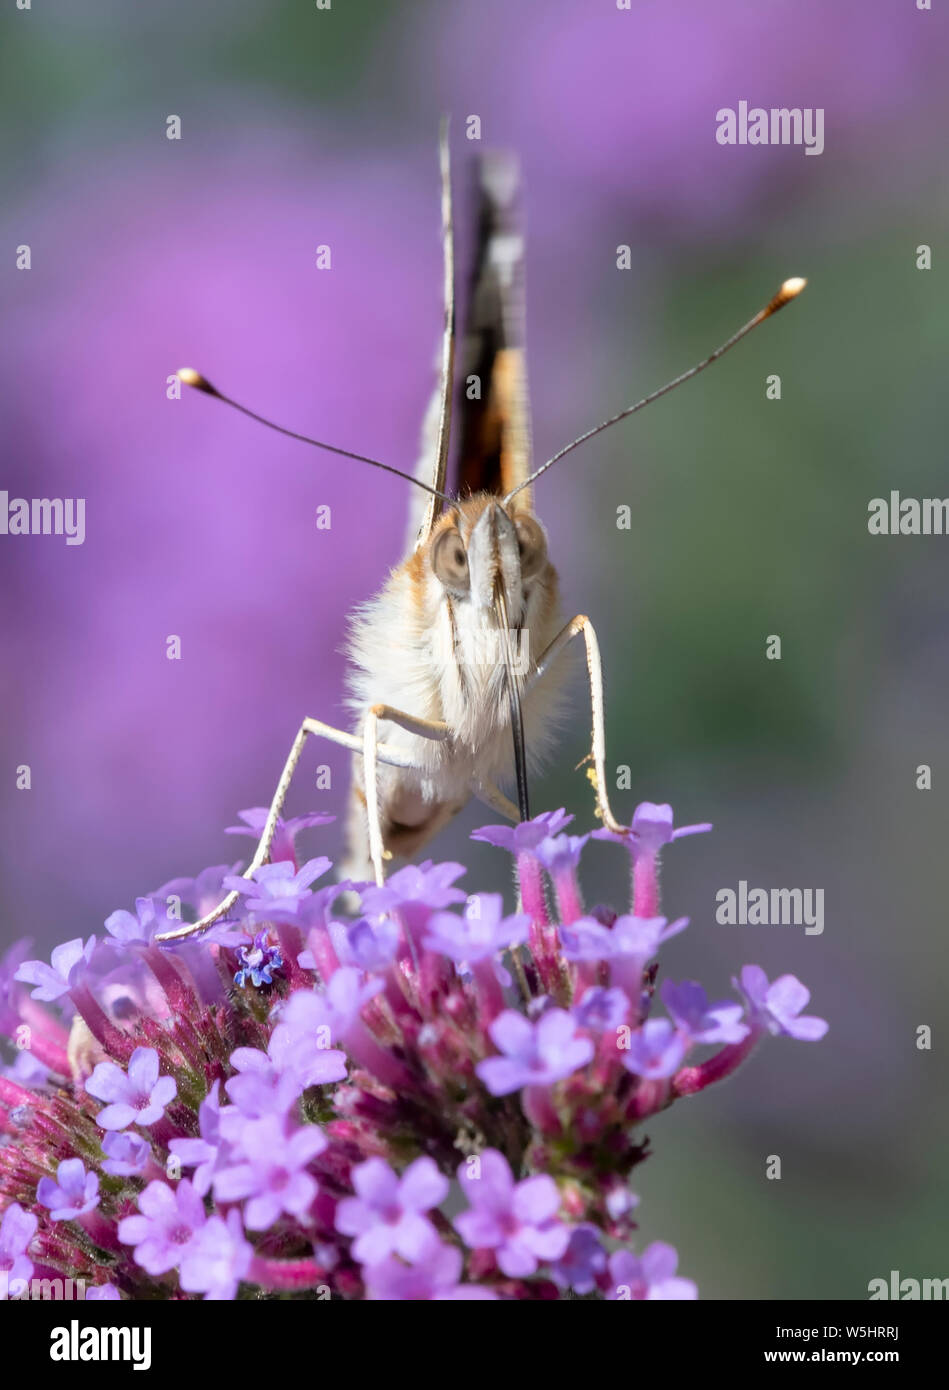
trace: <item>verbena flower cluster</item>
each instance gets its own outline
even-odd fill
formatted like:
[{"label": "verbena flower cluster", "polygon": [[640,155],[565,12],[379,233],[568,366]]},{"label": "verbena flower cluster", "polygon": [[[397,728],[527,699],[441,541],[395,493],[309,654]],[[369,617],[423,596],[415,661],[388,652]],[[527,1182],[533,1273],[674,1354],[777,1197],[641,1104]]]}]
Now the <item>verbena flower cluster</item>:
[{"label": "verbena flower cluster", "polygon": [[[674,827],[670,806],[642,803],[626,837],[618,837],[631,856],[632,900],[628,914],[583,906],[576,868],[590,835],[572,836],[563,810],[511,827],[485,827],[474,836],[514,855],[522,910],[509,915],[497,893],[464,894],[458,862],[401,868],[384,884],[322,883],[329,859],[297,860],[296,835],[333,818],[317,814],[280,823],[270,863],[245,880],[234,864],[171,883],[106,920],[104,937],[67,941],[47,961],[27,959],[28,942],[12,948],[0,969],[0,1029],[18,1049],[0,1076],[0,1296],[27,1297],[32,1281],[64,1277],[87,1285],[86,1297],[144,1299],[261,1297],[414,1300],[597,1298],[691,1299],[696,1285],[677,1275],[677,1252],[662,1241],[639,1248],[629,1176],[647,1154],[642,1125],[673,1103],[729,1076],[768,1033],[816,1041],[828,1025],[802,1013],[810,994],[792,975],[769,982],[761,968],[746,964],[735,983],[741,1001],[710,1001],[698,982],[656,982],[659,946],[688,925],[659,914],[658,859],[664,845],[710,826]],[[230,887],[240,891],[240,911],[199,938],[163,949],[154,937],[210,910]],[[257,808],[234,831],[257,835],[264,813]]]}]

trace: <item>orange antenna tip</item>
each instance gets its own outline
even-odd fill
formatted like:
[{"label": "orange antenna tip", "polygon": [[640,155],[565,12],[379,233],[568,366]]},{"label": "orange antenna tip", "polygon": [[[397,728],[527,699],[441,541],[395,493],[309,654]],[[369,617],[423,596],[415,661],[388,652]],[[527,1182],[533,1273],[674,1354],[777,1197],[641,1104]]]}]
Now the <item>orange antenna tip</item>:
[{"label": "orange antenna tip", "polygon": [[806,277],[790,277],[783,282],[767,309],[767,314],[774,313],[799,295],[807,285]]},{"label": "orange antenna tip", "polygon": [[769,317],[799,295],[808,283],[804,277],[792,277],[785,280],[771,300],[746,323],[707,357],[672,380],[635,403],[585,432],[559,450],[505,496],[503,503],[506,507],[520,491],[532,483],[555,463],[583,443],[661,398],[704,370],[720,358]]},{"label": "orange antenna tip", "polygon": [[190,367],[183,367],[176,372],[177,377],[185,385],[212,395],[217,395],[216,390],[204,376]]},{"label": "orange antenna tip", "polygon": [[288,437],[335,454],[381,469],[404,479],[442,501],[451,502],[451,498],[412,475],[385,463],[360,454],[307,436],[279,425],[220,392],[207,378],[193,368],[183,367],[174,373],[181,382],[220,401],[264,426]]}]

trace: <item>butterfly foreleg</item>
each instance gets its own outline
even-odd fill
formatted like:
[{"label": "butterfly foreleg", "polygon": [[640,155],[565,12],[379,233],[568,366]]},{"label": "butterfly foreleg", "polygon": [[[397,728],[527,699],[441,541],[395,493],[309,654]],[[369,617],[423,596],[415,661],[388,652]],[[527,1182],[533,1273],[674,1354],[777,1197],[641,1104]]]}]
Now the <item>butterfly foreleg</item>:
[{"label": "butterfly foreleg", "polygon": [[[292,744],[274,794],[257,848],[242,877],[250,879],[258,868],[267,861],[274,839],[278,822],[296,769],[308,737],[319,736],[356,752],[363,751],[363,741],[359,736],[333,727],[315,719],[306,718],[302,722]],[[161,943],[184,939],[204,931],[227,914],[236,904],[241,894],[231,890],[216,907],[196,922],[183,924],[180,928],[156,936],[156,941]],[[403,751],[385,744],[375,743],[375,761],[402,768],[415,768],[411,757]]]},{"label": "butterfly foreleg", "polygon": [[[369,706],[365,717],[362,740],[364,785],[365,789],[370,855],[377,884],[384,883],[383,863],[385,856],[379,801],[377,775],[377,764],[388,760],[382,756],[383,745],[378,743],[378,722],[384,720],[395,723],[408,732],[439,743],[450,736],[450,726],[443,721],[430,720],[404,712],[382,703]],[[415,766],[410,761],[404,766]]]},{"label": "butterfly foreleg", "polygon": [[520,815],[518,807],[508,798],[491,782],[475,779],[470,784],[472,794],[480,801],[515,824],[520,821]]},{"label": "butterfly foreleg", "polygon": [[592,768],[591,779],[594,786],[598,815],[605,827],[617,834],[626,833],[627,829],[616,820],[609,803],[605,764],[605,723],[602,667],[598,642],[592,623],[585,615],[578,615],[570,620],[543,652],[526,686],[527,691],[541,679],[571,640],[582,634],[585,644],[587,669],[590,693],[592,722],[591,753]]}]

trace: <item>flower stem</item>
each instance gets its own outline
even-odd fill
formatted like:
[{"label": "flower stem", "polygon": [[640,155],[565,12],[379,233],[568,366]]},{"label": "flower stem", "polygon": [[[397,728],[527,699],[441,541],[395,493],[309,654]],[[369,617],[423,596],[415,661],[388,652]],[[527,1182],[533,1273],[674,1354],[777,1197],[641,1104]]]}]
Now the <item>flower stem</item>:
[{"label": "flower stem", "polygon": [[731,1075],[753,1050],[762,1035],[761,1029],[754,1029],[740,1042],[725,1047],[704,1062],[695,1066],[681,1068],[673,1079],[673,1091],[676,1096],[693,1095],[715,1082],[720,1081]]},{"label": "flower stem", "polygon": [[70,997],[80,1015],[95,1038],[112,1058],[119,1063],[127,1063],[134,1048],[133,1040],[114,1025],[94,997],[89,987],[84,983],[79,983],[70,990]]},{"label": "flower stem", "polygon": [[562,925],[569,925],[575,921],[583,915],[583,906],[575,869],[569,868],[557,874],[554,880],[560,915],[560,921]]},{"label": "flower stem", "polygon": [[642,918],[652,918],[659,915],[658,857],[654,852],[639,851],[632,851],[632,899],[633,915]]}]

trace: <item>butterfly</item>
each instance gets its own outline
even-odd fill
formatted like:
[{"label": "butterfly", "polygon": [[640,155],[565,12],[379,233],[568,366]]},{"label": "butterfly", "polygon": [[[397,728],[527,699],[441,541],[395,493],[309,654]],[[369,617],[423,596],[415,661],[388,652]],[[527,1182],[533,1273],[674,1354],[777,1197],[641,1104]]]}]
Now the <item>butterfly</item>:
[{"label": "butterfly", "polygon": [[[455,249],[447,121],[439,138],[445,309],[438,383],[425,416],[415,474],[275,425],[224,394],[193,368],[179,370],[180,381],[291,437],[400,476],[415,487],[403,560],[349,622],[351,731],[305,717],[290,748],[246,879],[267,861],[293,775],[309,737],[325,737],[354,753],[343,875],[383,883],[387,863],[408,858],[423,848],[474,796],[513,823],[530,817],[528,777],[555,740],[555,715],[566,673],[565,650],[575,639],[583,643],[592,720],[588,769],[600,822],[617,835],[628,833],[612,812],[607,789],[603,679],[598,637],[586,614],[563,619],[556,571],[550,559],[547,534],[533,507],[534,484],[547,470],[594,435],[622,421],[704,369],[802,291],[804,279],[787,279],[765,307],[704,360],[649,395],[578,436],[538,467],[531,468],[531,435],[524,336],[524,239],[520,223],[517,165],[510,155],[486,154],[476,161],[477,215],[465,327],[460,346],[464,387],[455,413]],[[157,941],[177,940],[203,931],[230,912],[239,896],[233,891],[199,921],[161,934]],[[454,476],[448,484],[454,414],[459,415]],[[516,791],[516,803],[502,789],[509,782]]]}]

